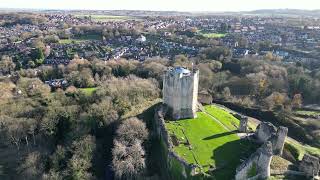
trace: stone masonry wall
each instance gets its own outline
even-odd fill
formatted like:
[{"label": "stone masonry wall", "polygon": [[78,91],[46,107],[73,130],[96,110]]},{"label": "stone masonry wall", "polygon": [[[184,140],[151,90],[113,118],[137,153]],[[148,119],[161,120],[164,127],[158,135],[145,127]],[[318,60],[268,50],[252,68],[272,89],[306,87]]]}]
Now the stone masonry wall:
[{"label": "stone masonry wall", "polygon": [[198,93],[199,71],[191,72],[187,75],[182,74],[174,72],[174,68],[173,70],[166,72],[164,76],[163,87],[163,102],[170,107],[171,111],[172,118],[177,119],[192,118],[196,117],[197,105]]},{"label": "stone masonry wall", "polygon": [[319,175],[320,167],[320,162],[319,158],[308,154],[305,154],[301,162],[300,161],[299,170],[303,172],[304,172],[306,176],[310,177],[314,177]]},{"label": "stone masonry wall", "polygon": [[[235,179],[238,180],[259,179],[264,179],[270,176],[270,165],[272,157],[272,145],[270,141],[269,141],[265,143],[254,153],[244,162],[236,169],[236,175]],[[251,171],[256,170],[253,172]]]},{"label": "stone masonry wall", "polygon": [[271,138],[271,141],[273,145],[273,154],[276,155],[280,155],[281,157],[283,150],[284,147],[286,136],[287,138],[288,128],[281,126],[277,129],[276,135]]},{"label": "stone masonry wall", "polygon": [[258,126],[256,130],[255,135],[258,141],[262,143],[266,142],[267,141],[273,136],[276,134],[277,129],[272,123],[268,122],[261,122]]},{"label": "stone masonry wall", "polygon": [[165,116],[168,111],[169,108],[165,105],[160,105],[156,110],[155,114],[154,115],[156,134],[160,140],[164,142],[165,145],[168,150],[167,157],[165,157],[167,166],[166,167],[168,172],[170,173],[170,168],[172,165],[172,161],[178,162],[182,168],[181,173],[180,171],[181,175],[182,176],[186,179],[195,175],[197,166],[193,165],[191,165],[188,163],[183,159],[176,154],[173,150],[173,144],[170,139],[169,134],[165,127]]},{"label": "stone masonry wall", "polygon": [[272,123],[268,122],[261,122],[258,126],[256,132],[255,131],[255,136],[258,141],[259,142],[264,143],[267,141],[271,141],[273,149],[273,154],[276,155],[282,155],[283,148],[285,143],[285,139],[287,135],[288,131],[288,128],[281,126],[277,129]]}]

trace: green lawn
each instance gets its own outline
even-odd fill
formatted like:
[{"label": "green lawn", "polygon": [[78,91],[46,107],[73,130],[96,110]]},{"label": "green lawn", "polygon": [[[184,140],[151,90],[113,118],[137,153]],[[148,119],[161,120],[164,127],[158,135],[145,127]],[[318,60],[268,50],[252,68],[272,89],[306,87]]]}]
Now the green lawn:
[{"label": "green lawn", "polygon": [[237,130],[237,128],[239,125],[239,120],[236,118],[231,114],[225,110],[217,106],[213,105],[207,105],[209,106],[205,106],[205,111],[216,118],[216,119],[220,120],[220,122],[226,126],[229,130]]},{"label": "green lawn", "polygon": [[[236,167],[240,164],[240,156],[248,156],[257,147],[252,147],[249,142],[240,139],[234,131],[227,131],[218,123],[213,120],[210,116],[202,112],[197,112],[198,117],[194,119],[188,119],[176,121],[169,121],[165,124],[171,137],[174,136],[178,139],[179,145],[174,147],[175,152],[189,163],[198,164],[203,168],[203,172],[208,172],[209,168],[217,168],[218,170],[214,171],[213,176],[217,179],[233,179]],[[190,145],[186,144],[188,138]]]},{"label": "green lawn", "polygon": [[[221,123],[225,125],[228,129],[233,130],[237,130],[237,128],[239,125],[240,121],[236,118],[227,110],[215,105],[207,105],[209,106],[205,106],[205,111],[216,118],[217,119],[219,119]],[[248,123],[248,128],[252,130],[255,130],[257,125],[254,125],[256,124],[250,122],[250,119]]]},{"label": "green lawn", "polygon": [[202,31],[198,31],[198,34],[204,37],[209,38],[222,38],[226,36],[226,34],[222,33],[215,33]]},{"label": "green lawn", "polygon": [[90,96],[95,92],[97,88],[79,88],[79,90],[88,96]]},{"label": "green lawn", "polygon": [[89,15],[91,14],[82,14],[78,15],[75,16],[79,17],[87,17],[91,16],[91,19],[94,21],[106,22],[111,21],[120,21],[135,20],[139,20],[139,19],[134,17],[128,16],[117,16],[107,15],[95,14]]},{"label": "green lawn", "polygon": [[288,139],[287,137],[286,142],[287,143],[291,145],[295,148],[296,148],[299,154],[298,160],[302,160],[303,157],[305,153],[316,155],[319,155],[320,157],[320,149],[318,148],[307,145],[303,145],[298,142],[291,139]]}]

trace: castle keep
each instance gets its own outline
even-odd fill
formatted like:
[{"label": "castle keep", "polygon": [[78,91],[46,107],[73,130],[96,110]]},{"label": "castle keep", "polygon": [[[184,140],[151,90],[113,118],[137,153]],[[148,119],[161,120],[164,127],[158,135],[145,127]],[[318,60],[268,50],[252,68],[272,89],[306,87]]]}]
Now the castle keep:
[{"label": "castle keep", "polygon": [[180,67],[172,68],[168,69],[164,76],[163,87],[163,103],[167,105],[170,109],[172,117],[176,120],[178,119],[195,118],[197,109],[198,88],[199,76],[199,71],[197,70],[191,71],[187,69]]}]

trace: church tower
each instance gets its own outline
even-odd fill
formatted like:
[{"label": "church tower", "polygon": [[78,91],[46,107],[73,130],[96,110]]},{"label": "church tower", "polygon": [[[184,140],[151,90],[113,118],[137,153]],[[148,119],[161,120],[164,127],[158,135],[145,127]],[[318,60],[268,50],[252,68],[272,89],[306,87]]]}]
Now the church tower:
[{"label": "church tower", "polygon": [[179,119],[194,118],[196,117],[198,97],[199,70],[194,70],[190,71],[190,70],[180,67],[175,67],[177,68],[172,68],[168,69],[164,76],[163,85],[163,103],[167,105],[170,109],[171,114],[173,119],[177,120]]}]

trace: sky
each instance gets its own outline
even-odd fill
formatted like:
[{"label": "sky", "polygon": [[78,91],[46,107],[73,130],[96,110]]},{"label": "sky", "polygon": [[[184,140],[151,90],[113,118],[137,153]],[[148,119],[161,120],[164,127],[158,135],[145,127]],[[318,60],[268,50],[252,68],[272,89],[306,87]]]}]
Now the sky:
[{"label": "sky", "polygon": [[307,9],[309,10],[320,9],[320,0],[0,0],[0,8],[45,9],[74,9],[97,10],[148,10],[171,11],[243,11],[261,9]]}]

